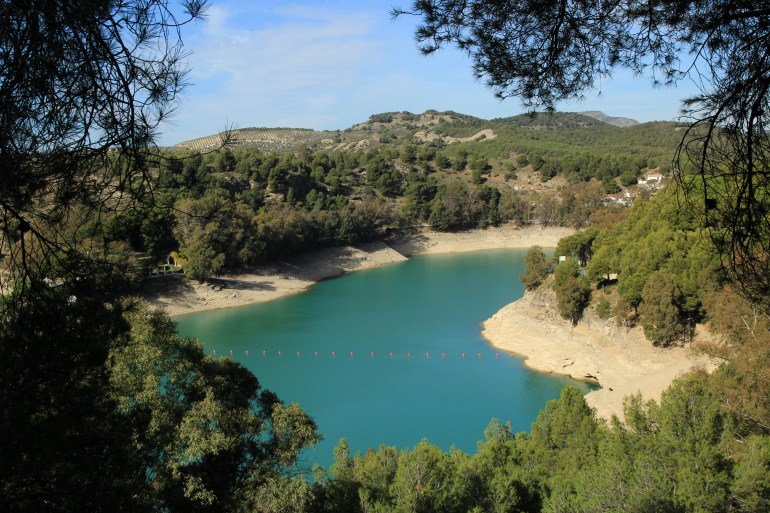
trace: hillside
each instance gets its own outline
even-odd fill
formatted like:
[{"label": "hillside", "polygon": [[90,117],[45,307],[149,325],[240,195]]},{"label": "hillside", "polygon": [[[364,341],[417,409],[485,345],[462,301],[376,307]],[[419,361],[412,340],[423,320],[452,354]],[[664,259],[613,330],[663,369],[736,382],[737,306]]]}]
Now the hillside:
[{"label": "hillside", "polygon": [[[229,134],[229,142],[231,146],[237,146],[254,147],[266,151],[286,152],[296,150],[302,145],[332,145],[338,138],[338,132],[326,131],[317,131],[309,129],[287,128],[252,128],[236,129]],[[200,151],[209,151],[221,147],[226,135],[220,133],[178,143],[175,147]]]},{"label": "hillside", "polygon": [[[420,163],[441,175],[451,169],[466,175],[461,179],[498,187],[504,183],[515,190],[554,191],[566,185],[598,180],[607,194],[621,193],[651,173],[666,175],[670,167],[671,157],[682,136],[674,122],[659,122],[636,124],[623,129],[608,123],[613,119],[602,115],[606,122],[578,113],[547,113],[486,120],[450,111],[442,112],[429,110],[421,114],[391,112],[372,115],[368,120],[342,131],[319,131],[295,128],[248,128],[233,130],[228,136],[230,150],[250,149],[283,155],[299,152],[324,153],[344,152],[352,154],[385,150],[384,160],[390,160],[403,178]],[[178,151],[191,150],[205,153],[221,147],[225,135],[217,134],[177,144],[172,148]],[[373,155],[366,153],[366,161]]]},{"label": "hillside", "polygon": [[167,151],[159,166],[164,201],[174,208],[174,216],[147,219],[127,213],[115,221],[109,242],[126,241],[134,251],[148,253],[163,262],[172,250],[188,275],[201,279],[323,247],[380,240],[393,231],[427,227],[435,231],[457,231],[505,224],[582,227],[610,222],[638,197],[654,195],[667,173],[681,134],[675,123],[647,123],[621,128],[578,113],[551,113],[486,120],[450,111],[430,111],[419,114],[404,112],[381,113],[343,131],[319,131],[291,128],[247,128],[228,133],[231,144],[217,151],[223,137],[215,135],[182,143]]},{"label": "hillside", "polygon": [[615,117],[609,116],[599,111],[585,111],[580,113],[580,114],[591,117],[605,123],[613,125],[621,128],[631,126],[638,124],[636,120],[628,118],[622,117]]},{"label": "hillside", "polygon": [[[254,127],[235,129],[229,134],[232,147],[254,147],[263,151],[284,152],[296,151],[303,146],[328,150],[364,149],[411,137],[426,141],[440,140],[449,143],[466,138],[473,138],[475,133],[494,131],[495,127],[501,125],[541,129],[569,129],[607,126],[626,127],[638,124],[635,120],[607,116],[600,112],[564,113],[525,115],[490,120],[486,120],[450,111],[441,112],[430,110],[422,114],[413,114],[409,112],[391,112],[372,115],[368,120],[344,130],[329,130],[319,131],[303,128],[262,128]],[[224,136],[220,133],[177,143],[174,148],[208,151],[221,147]],[[474,133],[467,133],[463,136],[454,136],[444,133],[449,125],[454,130],[468,130],[471,126],[479,129]]]},{"label": "hillside", "polygon": [[[254,147],[264,151],[283,152],[295,151],[303,146],[329,150],[347,150],[362,149],[392,142],[400,137],[410,137],[418,127],[428,127],[436,125],[440,122],[460,122],[478,119],[450,112],[441,113],[433,111],[428,111],[420,115],[404,112],[381,113],[373,115],[365,122],[353,126],[343,131],[319,131],[301,128],[259,128],[253,127],[233,130],[231,134],[232,146]],[[173,147],[203,151],[215,149],[221,146],[224,134],[214,134],[207,136],[178,143]]]}]

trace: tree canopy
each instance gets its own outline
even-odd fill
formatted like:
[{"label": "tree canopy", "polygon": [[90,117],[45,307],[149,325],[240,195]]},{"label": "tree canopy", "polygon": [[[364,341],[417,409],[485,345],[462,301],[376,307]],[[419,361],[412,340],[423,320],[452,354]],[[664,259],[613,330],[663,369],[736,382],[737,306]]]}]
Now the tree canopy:
[{"label": "tree canopy", "polygon": [[547,275],[548,271],[548,263],[541,247],[537,245],[530,247],[525,255],[524,264],[524,272],[519,278],[526,290],[531,290],[536,288],[540,285]]},{"label": "tree canopy", "polygon": [[72,234],[88,222],[100,219],[107,212],[144,211],[142,207],[155,198],[154,143],[158,128],[174,108],[185,82],[186,70],[180,30],[183,25],[202,16],[206,0],[181,0],[178,5],[163,1],[125,0],[118,2],[103,0],[68,2],[35,0],[28,2],[3,2],[0,6],[0,123],[0,208],[3,285],[27,286],[45,275],[52,277],[54,267],[63,275],[83,274],[83,266],[93,263],[92,253],[72,243]]},{"label": "tree canopy", "polygon": [[[766,511],[770,498],[767,466],[770,461],[766,437],[749,437],[742,444],[731,444],[736,433],[729,417],[721,411],[718,398],[708,386],[705,372],[681,379],[663,393],[660,403],[642,401],[641,394],[625,400],[626,424],[615,419],[608,424],[597,419],[577,389],[565,386],[558,401],[550,401],[532,425],[530,433],[512,433],[511,426],[492,419],[474,456],[455,450],[444,453],[424,440],[411,451],[386,446],[352,455],[344,439],[335,451],[334,480],[320,479],[319,511],[514,512],[679,511],[683,512]],[[745,453],[734,459],[736,445]]]},{"label": "tree canopy", "polygon": [[558,101],[581,98],[603,77],[611,76],[613,71],[624,67],[660,85],[674,85],[681,80],[691,80],[701,88],[696,95],[682,100],[683,118],[689,123],[673,161],[679,183],[688,194],[687,201],[702,205],[701,225],[708,227],[712,239],[720,249],[728,271],[747,296],[766,305],[770,289],[770,200],[767,193],[770,177],[770,137],[768,132],[770,88],[770,26],[767,22],[770,10],[765,3],[750,0],[697,2],[681,0],[633,0],[628,2],[567,0],[553,2],[464,0],[416,0],[410,9],[393,9],[394,16],[411,14],[422,17],[414,35],[421,51],[427,55],[452,44],[469,55],[476,78],[485,80],[499,98],[518,97],[529,110],[554,110]]},{"label": "tree canopy", "polygon": [[[0,2],[0,302],[0,511],[253,511],[278,498],[303,510],[312,493],[307,482],[292,480],[299,451],[318,440],[314,422],[296,405],[285,406],[245,368],[231,360],[207,357],[197,341],[179,338],[166,314],[120,297],[134,267],[127,239],[163,240],[169,230],[159,195],[161,163],[183,176],[186,166],[163,159],[155,145],[156,130],[173,108],[184,85],[185,70],[180,32],[183,25],[202,16],[205,0],[140,0],[64,2],[56,0]],[[221,166],[226,169],[234,163],[223,157]]]}]

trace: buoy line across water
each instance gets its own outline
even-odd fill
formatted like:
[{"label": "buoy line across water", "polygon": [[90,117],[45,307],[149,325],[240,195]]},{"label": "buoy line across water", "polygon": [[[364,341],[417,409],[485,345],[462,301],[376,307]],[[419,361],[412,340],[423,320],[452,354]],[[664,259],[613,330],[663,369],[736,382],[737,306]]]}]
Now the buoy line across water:
[{"label": "buoy line across water", "polygon": [[[263,349],[260,354],[264,358],[272,356],[279,357],[283,357],[283,350],[274,351],[273,353]],[[213,357],[229,355],[229,357],[234,357],[236,353],[232,348],[226,353],[219,353],[214,348],[211,353]],[[475,355],[469,353],[461,352],[458,356],[463,359],[470,358]],[[399,357],[397,353],[392,351],[387,353],[387,358],[391,359]],[[325,354],[318,351],[312,351],[313,358],[323,357]],[[441,352],[441,358],[444,359],[453,357],[447,352]],[[476,359],[480,359],[484,357],[484,352],[475,353]],[[356,357],[356,351],[349,351],[348,355],[351,359]],[[302,351],[295,351],[296,358],[303,358]],[[406,353],[407,359],[411,359],[415,353],[410,351]],[[372,359],[376,358],[377,353],[372,351],[368,354]],[[431,352],[424,352],[425,359],[431,359]],[[332,350],[329,354],[333,358],[337,358],[337,352]],[[244,353],[246,357],[250,357],[250,349],[245,349]],[[501,353],[494,353],[494,357],[497,359],[501,358]],[[509,356],[516,357],[512,352]]]}]

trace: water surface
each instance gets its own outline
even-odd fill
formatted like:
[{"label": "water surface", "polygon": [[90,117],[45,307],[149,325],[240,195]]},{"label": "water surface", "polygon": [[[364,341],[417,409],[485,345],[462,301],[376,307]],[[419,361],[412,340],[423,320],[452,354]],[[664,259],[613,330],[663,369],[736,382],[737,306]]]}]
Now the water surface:
[{"label": "water surface", "polygon": [[569,383],[588,391],[589,385],[564,378],[542,375],[524,368],[521,360],[496,350],[480,336],[480,323],[524,293],[518,277],[522,272],[525,250],[497,250],[459,254],[416,257],[405,262],[364,271],[321,282],[307,292],[263,304],[177,316],[179,334],[202,339],[208,352],[235,358],[255,373],[265,387],[275,392],[285,403],[298,402],[315,419],[326,440],[304,455],[306,463],[332,464],[332,449],[344,436],[354,451],[387,444],[410,449],[424,437],[446,450],[453,446],[472,453],[492,417],[511,422],[515,431],[527,431],[547,400],[558,397],[561,387]]}]

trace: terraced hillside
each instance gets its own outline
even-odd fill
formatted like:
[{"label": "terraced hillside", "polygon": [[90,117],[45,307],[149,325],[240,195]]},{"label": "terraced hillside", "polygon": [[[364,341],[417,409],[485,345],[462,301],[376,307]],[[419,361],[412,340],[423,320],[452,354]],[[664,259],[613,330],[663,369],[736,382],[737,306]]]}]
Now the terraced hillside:
[{"label": "terraced hillside", "polygon": [[[297,150],[301,145],[314,146],[318,145],[325,146],[330,146],[339,140],[339,132],[333,131],[317,131],[309,129],[287,128],[247,128],[233,130],[229,135],[231,141],[231,146],[241,146],[254,147],[267,151],[285,152]],[[200,151],[212,150],[221,146],[226,136],[222,133],[178,143],[176,147]]]},{"label": "terraced hillside", "polygon": [[[418,132],[417,139],[430,140],[447,138],[434,134],[433,128],[450,124],[473,122],[482,123],[486,121],[477,118],[452,112],[439,112],[430,110],[422,114],[414,114],[407,112],[392,112],[373,115],[365,122],[356,125],[343,131],[321,131],[299,128],[259,128],[253,127],[234,130],[228,134],[228,147],[251,147],[278,153],[285,153],[295,151],[304,146],[309,148],[343,150],[358,150],[401,141],[412,138]],[[220,148],[225,140],[225,134],[220,133],[178,143],[173,147],[198,151],[208,151]],[[461,140],[450,137],[444,142],[454,142]],[[474,134],[468,134],[468,140]]]}]

